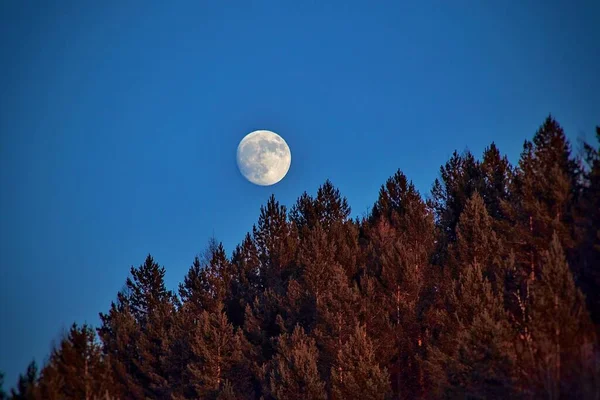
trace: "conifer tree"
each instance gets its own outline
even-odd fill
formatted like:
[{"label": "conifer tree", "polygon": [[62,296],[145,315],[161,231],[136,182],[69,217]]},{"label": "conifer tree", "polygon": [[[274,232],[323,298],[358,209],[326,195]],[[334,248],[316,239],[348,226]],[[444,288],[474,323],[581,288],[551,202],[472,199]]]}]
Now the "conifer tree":
[{"label": "conifer tree", "polygon": [[421,303],[421,295],[425,287],[424,277],[429,266],[429,260],[434,247],[434,225],[432,215],[412,183],[408,181],[401,171],[397,171],[382,187],[371,217],[371,227],[366,230],[369,241],[368,260],[370,271],[377,280],[382,297],[381,307],[387,318],[387,322],[376,331],[372,331],[373,339],[388,344],[384,347],[380,345],[377,354],[380,360],[385,360],[391,375],[394,392],[401,397],[409,394],[415,396],[419,394],[422,375],[417,359],[422,344]]},{"label": "conifer tree", "polygon": [[102,324],[98,331],[103,344],[103,351],[109,358],[113,375],[116,381],[116,397],[128,396],[134,399],[144,399],[148,397],[161,398],[169,395],[168,372],[167,360],[169,352],[169,343],[177,301],[172,292],[166,289],[164,281],[165,270],[156,263],[149,254],[144,263],[139,268],[131,267],[131,276],[126,279],[126,289],[118,294],[117,302],[112,304],[108,314],[100,314]]},{"label": "conifer tree", "polygon": [[271,361],[268,370],[265,384],[267,385],[269,398],[276,399],[287,399],[291,400],[312,399],[318,400],[327,398],[324,382],[320,378],[317,367],[319,356],[315,341],[307,336],[302,328],[298,326],[294,330],[292,335],[284,334],[279,337],[277,343],[277,353]]},{"label": "conifer tree", "polygon": [[16,389],[11,389],[11,394],[10,396],[11,400],[39,400],[38,369],[36,362],[32,361],[28,366],[25,374],[20,374],[18,380]]},{"label": "conifer tree", "polygon": [[217,309],[218,305],[224,301],[228,291],[231,280],[232,270],[231,264],[227,257],[222,243],[217,243],[212,239],[209,244],[202,261],[197,255],[185,278],[183,283],[179,285],[179,292],[181,300],[185,310],[193,314],[198,314],[205,310],[210,312]]},{"label": "conifer tree", "polygon": [[180,396],[189,394],[189,387],[184,384],[185,366],[193,360],[193,353],[190,347],[193,339],[193,333],[204,311],[211,313],[221,313],[224,300],[229,296],[233,268],[225,253],[224,247],[212,237],[205,251],[201,256],[196,256],[184,279],[183,283],[179,285],[179,292],[182,303],[175,317],[168,360],[171,385]]},{"label": "conifer tree", "polygon": [[109,364],[114,380],[111,394],[120,398],[126,394],[135,399],[144,399],[144,394],[139,381],[139,374],[137,365],[134,361],[138,358],[136,347],[141,332],[129,307],[126,289],[118,293],[117,301],[112,303],[108,314],[100,314],[102,324],[98,331],[103,347],[103,352],[108,359]]},{"label": "conifer tree", "polygon": [[318,188],[315,200],[305,192],[297,201],[290,213],[290,220],[294,222],[300,234],[305,227],[310,230],[319,224],[327,231],[334,224],[340,222],[346,222],[350,215],[351,210],[346,198],[341,196],[339,190],[334,186],[330,180],[326,180],[325,183]]},{"label": "conifer tree", "polygon": [[512,370],[515,358],[512,343],[513,337],[508,316],[504,309],[504,279],[506,266],[499,258],[501,246],[492,228],[492,223],[482,199],[476,191],[467,202],[456,229],[456,242],[450,246],[450,262],[455,270],[453,285],[445,287],[442,296],[443,301],[434,312],[441,316],[442,328],[427,348],[427,358],[425,363],[433,393],[438,396],[444,393],[455,397],[500,398],[514,391]]},{"label": "conifer tree", "polygon": [[302,236],[305,230],[309,230],[317,224],[321,219],[321,212],[314,198],[305,191],[297,200],[290,210],[289,217],[290,221],[294,224],[300,236]]},{"label": "conifer tree", "polygon": [[377,278],[364,272],[359,278],[359,284],[358,288],[360,295],[359,300],[360,304],[358,308],[359,320],[366,330],[368,335],[372,339],[375,353],[378,359],[389,360],[390,354],[394,353],[393,348],[395,345],[394,340],[391,340],[390,336],[393,330],[388,312],[382,312],[382,305],[389,303],[382,291]]},{"label": "conifer tree", "polygon": [[571,157],[570,145],[561,126],[550,115],[535,134],[532,142],[525,142],[517,170],[511,186],[511,198],[503,203],[502,207],[510,222],[507,228],[508,236],[512,239],[511,244],[515,252],[517,264],[530,280],[534,280],[538,272],[534,266],[539,263],[540,255],[551,241],[553,232],[557,232],[562,245],[569,255],[577,242],[573,231],[576,202],[579,190],[579,174],[577,164]]},{"label": "conifer tree", "polygon": [[510,186],[512,179],[512,168],[506,156],[502,156],[495,143],[493,143],[484,150],[483,157],[481,164],[481,169],[483,176],[483,187],[481,193],[489,215],[494,220],[500,220],[504,219],[504,214],[501,207],[501,203],[508,200],[510,193]]},{"label": "conifer tree", "polygon": [[48,361],[42,370],[40,380],[40,391],[43,398],[48,400],[57,399],[65,400],[76,399],[90,400],[95,397],[104,396],[110,387],[110,378],[107,366],[103,360],[101,346],[97,343],[95,331],[89,326],[85,324],[80,327],[74,323],[71,327],[67,335],[52,352]]},{"label": "conifer tree", "polygon": [[319,222],[325,230],[329,230],[335,223],[346,222],[350,215],[351,209],[345,197],[341,196],[339,189],[335,188],[335,187],[330,180],[326,180],[324,184],[319,187],[317,191],[316,202],[317,208],[320,212],[320,217]]},{"label": "conifer tree", "polygon": [[[306,292],[305,302],[307,302],[304,312],[312,317],[304,327],[313,330],[312,335],[316,338],[321,356],[321,361],[319,366],[322,376],[327,377],[333,362],[342,344],[352,332],[357,321],[357,314],[355,310],[358,304],[358,299],[356,293],[353,289],[345,272],[335,259],[337,250],[331,238],[318,222],[301,241],[298,256],[298,264],[301,270],[300,285]],[[288,289],[288,299],[294,294]]]},{"label": "conifer tree", "polygon": [[358,239],[358,230],[355,224],[349,218],[351,210],[345,197],[341,195],[339,190],[328,180],[318,188],[316,198],[311,197],[305,192],[297,201],[290,213],[290,219],[296,228],[301,241],[309,235],[318,224],[326,233],[330,242],[335,248],[334,259],[344,270],[349,278],[357,277],[357,259],[359,250]]},{"label": "conifer tree", "polygon": [[296,241],[296,234],[292,232],[292,228],[287,219],[287,208],[279,203],[272,194],[265,207],[261,206],[260,216],[257,225],[253,227],[253,236],[258,253],[260,264],[261,287],[273,289],[279,293],[283,292],[285,288],[285,282],[290,274],[291,264],[295,253]]},{"label": "conifer tree", "polygon": [[313,298],[317,307],[321,298],[327,290],[327,288],[336,271],[337,264],[334,257],[336,250],[335,245],[329,241],[325,230],[321,228],[320,222],[315,227],[310,230],[310,234],[302,240],[299,250],[298,259],[299,266],[301,270],[301,280],[303,285],[309,292]]},{"label": "conifer tree", "polygon": [[586,166],[577,162],[561,127],[550,115],[525,147],[515,170],[492,142],[479,162],[471,153],[453,154],[432,189],[432,199],[426,204],[412,183],[399,170],[383,184],[370,214],[353,222],[348,202],[328,179],[313,196],[304,192],[289,211],[272,196],[261,210],[259,220],[228,259],[224,247],[213,238],[204,253],[196,257],[179,288],[180,301],[164,285],[164,270],[150,256],[132,272],[107,313],[101,315],[98,344],[91,327],[75,325],[53,350],[38,379],[36,365],[32,362],[8,397],[2,390],[3,377],[0,373],[0,398],[57,400],[82,399],[294,399],[565,398],[598,399],[600,395],[600,347],[598,340],[600,305],[600,149],[584,143]]},{"label": "conifer tree", "polygon": [[197,398],[216,399],[222,391],[249,395],[249,377],[248,364],[245,353],[247,345],[245,339],[241,331],[235,329],[229,322],[224,311],[203,311],[193,329],[190,340],[190,357],[186,365],[184,376],[185,385],[189,387],[182,398],[196,399]]},{"label": "conifer tree", "polygon": [[502,246],[493,228],[493,221],[487,211],[483,199],[476,191],[467,202],[464,210],[460,217],[456,230],[457,241],[450,246],[450,257],[449,262],[454,271],[454,276],[457,276],[458,270],[461,266],[468,265],[472,263],[477,264],[481,267],[485,277],[494,285],[498,284],[495,289],[501,291],[505,272],[501,268],[502,263],[500,257],[502,253]]},{"label": "conifer tree", "polygon": [[531,287],[530,302],[523,306],[529,308],[526,324],[527,329],[521,333],[520,371],[534,390],[534,395],[552,398],[578,396],[580,385],[579,377],[583,374],[589,375],[589,366],[582,363],[579,354],[584,343],[596,340],[585,305],[585,300],[580,290],[576,287],[562,248],[558,234],[554,234],[550,248],[542,253],[539,278]]},{"label": "conifer tree", "polygon": [[480,164],[468,150],[462,155],[455,151],[450,159],[445,165],[440,168],[441,180],[436,179],[432,189],[432,198],[430,204],[434,211],[436,218],[436,222],[439,227],[441,235],[438,242],[442,250],[444,245],[454,242],[455,238],[455,227],[467,201],[472,195],[476,191],[482,192],[484,185],[484,180]]},{"label": "conifer tree", "polygon": [[[591,316],[594,322],[600,327],[600,269],[596,266],[600,265],[600,141],[600,127],[596,127],[596,136],[598,148],[594,148],[590,144],[584,143],[585,159],[587,166],[584,189],[579,207],[580,211],[579,224],[582,228],[584,234],[580,249],[580,267],[579,267],[581,287],[585,294]],[[600,334],[600,328],[596,329]]]},{"label": "conifer tree", "polygon": [[[273,343],[272,339],[287,331],[285,322],[290,323],[293,317],[306,317],[304,316],[289,315],[285,320],[280,320],[283,314],[291,308],[285,306],[286,296],[279,295],[273,289],[267,289],[259,294],[251,306],[247,306],[245,312],[244,332],[246,336],[252,344],[257,350],[257,364],[260,365],[265,361],[270,359],[276,350]],[[297,282],[292,280],[288,283],[288,287],[297,287]]]},{"label": "conifer tree", "polygon": [[230,289],[227,293],[226,303],[229,317],[235,327],[243,326],[246,307],[252,304],[260,292],[260,264],[256,247],[249,234],[247,234],[242,243],[236,247],[232,257],[232,275]]},{"label": "conifer tree", "polygon": [[369,400],[384,399],[388,398],[391,394],[389,380],[389,376],[385,368],[380,368],[374,354],[373,347],[364,327],[356,325],[354,334],[350,336],[348,341],[344,344],[338,353],[335,365],[332,369],[331,374],[332,378],[332,399],[347,399],[352,398]]},{"label": "conifer tree", "polygon": [[472,263],[462,268],[452,290],[449,294],[450,300],[446,307],[446,328],[442,335],[431,341],[427,349],[427,359],[425,363],[432,392],[436,397],[444,394],[459,398],[504,398],[507,394],[515,392],[513,374],[515,356],[513,343],[513,335],[508,316],[504,309],[502,293],[494,290],[491,283],[485,276],[481,263]]}]

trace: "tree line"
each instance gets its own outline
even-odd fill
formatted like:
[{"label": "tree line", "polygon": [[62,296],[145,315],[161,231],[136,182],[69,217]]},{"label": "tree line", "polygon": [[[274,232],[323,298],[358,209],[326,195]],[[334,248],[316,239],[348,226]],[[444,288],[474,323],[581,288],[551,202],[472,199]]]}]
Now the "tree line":
[{"label": "tree line", "polygon": [[475,399],[600,398],[600,132],[596,127],[597,146],[584,143],[582,154],[575,155],[560,124],[550,115],[523,148],[518,164],[513,166],[493,142],[478,160],[471,152],[455,153],[441,168],[427,201],[400,170],[382,185],[377,199],[368,215],[353,220],[348,202],[329,180],[314,195],[303,193],[289,210],[272,196],[260,211],[259,220],[229,257],[219,242],[211,240],[205,252],[195,258],[176,293],[165,288],[165,270],[150,254],[139,267],[131,267],[129,276],[107,312],[100,313],[100,327],[74,324],[55,347],[40,370],[33,361],[8,395],[0,389],[0,399],[88,400],[97,399],[393,399],[470,398]]}]

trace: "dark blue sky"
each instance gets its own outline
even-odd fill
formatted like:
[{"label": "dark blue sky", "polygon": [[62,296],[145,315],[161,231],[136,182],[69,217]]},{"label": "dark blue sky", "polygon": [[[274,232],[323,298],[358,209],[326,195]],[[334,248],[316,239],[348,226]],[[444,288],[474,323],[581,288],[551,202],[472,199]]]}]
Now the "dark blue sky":
[{"label": "dark blue sky", "polygon": [[[271,193],[288,206],[305,190],[312,192],[328,177],[348,197],[355,216],[363,213],[376,199],[378,187],[400,167],[425,195],[451,151],[469,148],[477,155],[493,140],[515,162],[525,138],[530,138],[549,112],[557,118],[572,139],[583,136],[591,141],[595,125],[600,124],[600,30],[600,1],[521,1],[517,2],[453,1],[324,2],[320,1],[40,2],[2,1],[0,11],[0,368],[11,386],[33,356],[42,363],[54,338],[74,321],[98,324],[97,312],[106,311],[125,281],[130,265],[140,265],[149,251],[167,270],[167,283],[173,290],[213,233],[231,251],[258,218],[259,208]],[[288,177],[273,187],[257,187],[244,180],[236,168],[235,153],[239,139],[254,129],[273,129],[290,144],[293,162]]]}]

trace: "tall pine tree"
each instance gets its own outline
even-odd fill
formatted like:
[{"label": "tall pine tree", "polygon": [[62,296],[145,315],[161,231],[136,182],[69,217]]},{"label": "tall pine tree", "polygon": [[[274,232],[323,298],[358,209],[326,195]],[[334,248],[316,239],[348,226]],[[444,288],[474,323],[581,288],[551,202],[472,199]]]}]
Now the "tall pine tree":
[{"label": "tall pine tree", "polygon": [[318,400],[327,398],[325,384],[319,375],[317,367],[319,355],[314,340],[308,337],[300,326],[294,329],[292,335],[284,334],[279,337],[277,343],[277,351],[268,368],[265,384],[268,388],[268,399],[287,399],[291,400],[312,399]]},{"label": "tall pine tree", "polygon": [[220,305],[212,312],[204,311],[200,314],[199,318],[192,328],[190,340],[190,357],[187,361],[184,373],[184,383],[185,389],[179,398],[201,399],[216,399],[226,388],[227,382],[227,393],[234,394],[236,398],[243,395],[249,396],[249,373],[248,369],[249,363],[246,359],[247,344],[241,331],[235,329],[229,322],[225,313],[219,309],[224,308]]},{"label": "tall pine tree", "polygon": [[370,340],[364,328],[357,325],[354,332],[338,353],[335,365],[332,369],[332,399],[348,399],[352,398],[370,400],[382,400],[390,397],[391,393],[388,372],[379,366]]},{"label": "tall pine tree", "polygon": [[535,134],[532,142],[525,142],[517,170],[511,186],[511,195],[508,201],[504,201],[502,207],[508,218],[506,231],[511,239],[509,243],[515,252],[517,264],[524,275],[533,281],[536,277],[535,265],[539,263],[540,256],[552,239],[553,232],[557,233],[561,244],[570,256],[576,243],[574,228],[575,208],[579,191],[579,170],[577,164],[571,157],[570,145],[561,126],[550,115]]},{"label": "tall pine tree", "polygon": [[421,350],[423,340],[421,318],[421,295],[425,288],[425,279],[434,245],[434,225],[433,216],[412,183],[408,181],[400,170],[383,185],[371,217],[371,227],[366,230],[369,241],[368,257],[369,272],[376,280],[382,301],[380,305],[388,322],[373,330],[368,330],[379,344],[377,351],[378,359],[386,362],[392,378],[392,385],[397,397],[416,396],[421,394],[422,373],[416,359]]},{"label": "tall pine tree", "polygon": [[579,205],[580,215],[578,224],[582,229],[584,235],[580,248],[579,268],[581,287],[585,294],[592,318],[597,326],[597,331],[600,335],[600,268],[597,267],[600,263],[600,127],[596,127],[597,148],[585,143],[584,147],[587,166],[584,177],[585,183],[582,197]]},{"label": "tall pine tree", "polygon": [[558,234],[554,234],[549,249],[543,252],[539,263],[540,271],[539,278],[531,286],[531,295],[523,307],[526,311],[524,324],[527,329],[521,332],[520,372],[534,391],[534,395],[550,398],[569,397],[584,398],[580,377],[593,375],[593,366],[583,362],[579,355],[584,344],[595,341],[595,335],[585,305],[585,300],[581,292],[575,285],[574,280],[563,251]]},{"label": "tall pine tree", "polygon": [[40,383],[40,391],[44,399],[51,400],[75,400],[91,400],[97,397],[105,396],[111,387],[110,372],[103,356],[101,346],[96,340],[96,332],[86,324],[79,326],[74,323],[71,327],[67,335],[51,353],[48,361],[41,372]]},{"label": "tall pine tree", "polygon": [[117,302],[112,304],[108,314],[99,314],[103,325],[97,330],[103,343],[104,353],[108,356],[115,381],[114,396],[136,399],[155,398],[164,398],[169,396],[170,390],[167,359],[169,354],[169,344],[177,301],[172,292],[166,289],[164,281],[165,271],[149,254],[144,263],[137,268],[131,267],[131,276],[126,279],[126,289],[118,294]]},{"label": "tall pine tree", "polygon": [[295,255],[296,241],[296,234],[292,231],[292,227],[287,218],[287,208],[279,203],[272,194],[265,207],[261,206],[260,214],[258,224],[253,227],[253,236],[258,253],[258,257],[260,262],[260,270],[261,286],[264,288],[269,288],[279,293],[285,292],[285,284],[291,272],[291,264]]}]

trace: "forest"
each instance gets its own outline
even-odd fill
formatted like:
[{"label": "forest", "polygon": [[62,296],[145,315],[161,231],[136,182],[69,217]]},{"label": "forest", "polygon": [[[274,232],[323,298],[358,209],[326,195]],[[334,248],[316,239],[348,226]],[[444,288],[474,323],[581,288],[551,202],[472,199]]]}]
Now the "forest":
[{"label": "forest", "polygon": [[258,221],[230,255],[214,238],[194,260],[176,291],[169,290],[164,283],[165,268],[150,255],[131,271],[108,309],[100,313],[99,327],[74,323],[55,345],[42,365],[32,361],[16,382],[0,382],[0,400],[273,399],[277,399],[600,399],[600,129],[595,127],[596,143],[582,142],[576,152],[559,123],[550,114],[524,145],[516,166],[492,142],[479,158],[468,151],[454,152],[425,196],[417,191],[408,177],[398,170],[381,187],[370,212],[354,219],[345,196],[327,179],[314,195],[304,192],[290,208],[282,205],[272,195],[260,210]]}]

